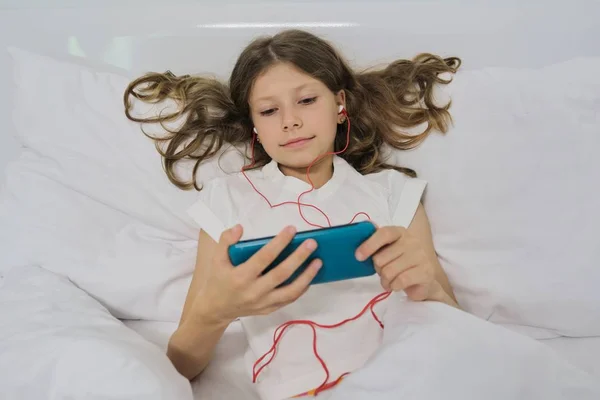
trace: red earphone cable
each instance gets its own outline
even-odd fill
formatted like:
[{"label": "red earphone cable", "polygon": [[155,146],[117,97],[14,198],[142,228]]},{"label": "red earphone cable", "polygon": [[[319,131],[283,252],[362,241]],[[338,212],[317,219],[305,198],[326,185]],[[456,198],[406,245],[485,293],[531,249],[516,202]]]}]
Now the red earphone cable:
[{"label": "red earphone cable", "polygon": [[[344,320],[338,323],[329,325],[320,324],[309,320],[295,320],[289,321],[279,326],[274,332],[273,343],[272,347],[255,362],[253,369],[253,383],[255,383],[259,375],[273,360],[276,354],[277,346],[287,328],[296,325],[306,325],[310,326],[313,332],[313,352],[323,368],[325,374],[325,378],[321,385],[315,389],[315,395],[329,387],[328,387],[330,375],[329,370],[325,362],[318,353],[317,346],[317,341],[316,328],[333,329],[344,325],[349,322],[355,321],[364,315],[367,310],[371,311],[373,317],[383,330],[384,326],[373,310],[374,306],[380,302],[388,298],[391,292],[383,292],[373,298],[367,304],[358,314],[353,317]],[[265,358],[270,355],[269,359],[264,364],[260,365]],[[338,382],[341,378],[350,372],[346,372],[334,382]]]},{"label": "red earphone cable", "polygon": [[[311,327],[313,334],[313,351],[317,359],[322,366],[326,376],[322,384],[314,390],[314,395],[335,385],[348,373],[344,373],[333,382],[329,382],[330,373],[326,363],[319,354],[317,348],[317,333],[316,328],[331,329],[339,327],[349,322],[356,320],[365,314],[369,309],[373,317],[383,330],[383,324],[374,311],[374,306],[380,302],[388,298],[391,292],[384,292],[379,294],[369,301],[359,314],[335,324],[329,325],[324,325],[308,320],[295,320],[289,321],[277,327],[273,336],[273,344],[269,351],[267,352],[256,361],[253,368],[253,382],[255,384],[261,371],[272,362],[276,354],[277,345],[281,339],[283,334],[290,326],[297,325],[307,325]],[[299,194],[297,201],[288,201],[276,204],[272,204],[256,187],[245,173],[246,170],[255,167],[254,146],[257,135],[253,135],[251,145],[251,164],[242,168],[241,172],[254,190],[257,193],[266,201],[270,208],[274,208],[289,204],[298,206],[298,210],[301,217],[306,223],[312,226],[320,228],[324,228],[324,226],[312,223],[306,219],[302,211],[302,207],[310,207],[321,213],[325,218],[327,222],[327,226],[331,227],[332,225],[330,220],[326,213],[316,206],[311,204],[301,203],[302,196],[315,190],[314,184],[310,177],[310,168],[321,159],[329,155],[336,155],[342,153],[348,148],[350,139],[350,119],[345,109],[341,111],[346,118],[348,127],[346,135],[347,139],[345,147],[341,150],[336,152],[328,152],[316,158],[307,168],[307,178],[311,186],[311,188]],[[358,212],[349,223],[352,223],[360,214],[364,215],[370,220],[370,216],[364,212]],[[263,360],[270,355],[269,359],[264,364],[260,365]]]},{"label": "red earphone cable", "polygon": [[[270,208],[275,208],[289,204],[297,205],[301,218],[309,225],[319,228],[324,228],[324,226],[310,222],[305,217],[302,211],[302,207],[310,207],[316,210],[324,216],[327,222],[328,227],[332,226],[330,219],[321,209],[314,205],[300,202],[301,197],[306,194],[312,192],[315,188],[309,174],[312,166],[321,159],[327,156],[340,154],[346,150],[349,146],[351,125],[349,116],[345,109],[343,108],[342,113],[346,118],[347,123],[346,144],[342,150],[335,152],[328,152],[316,158],[307,168],[307,178],[312,188],[300,193],[296,201],[288,201],[276,204],[272,204],[256,187],[249,178],[245,172],[247,170],[255,166],[254,147],[256,138],[256,134],[252,136],[251,147],[251,164],[242,168],[241,172],[257,194],[258,193],[266,202]],[[364,212],[360,212],[355,214],[349,223],[352,223],[361,214],[366,216],[370,221],[370,216]]]}]

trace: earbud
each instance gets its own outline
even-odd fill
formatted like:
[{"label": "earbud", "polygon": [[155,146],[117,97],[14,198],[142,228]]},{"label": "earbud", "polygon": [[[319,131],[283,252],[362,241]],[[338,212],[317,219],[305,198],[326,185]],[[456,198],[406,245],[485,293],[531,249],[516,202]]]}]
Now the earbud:
[{"label": "earbud", "polygon": [[339,105],[338,110],[338,114],[343,113],[344,109],[344,106],[343,105]]},{"label": "earbud", "polygon": [[258,137],[258,133],[256,127],[253,127],[253,131],[255,135],[256,139],[257,142],[260,143],[260,138]]}]

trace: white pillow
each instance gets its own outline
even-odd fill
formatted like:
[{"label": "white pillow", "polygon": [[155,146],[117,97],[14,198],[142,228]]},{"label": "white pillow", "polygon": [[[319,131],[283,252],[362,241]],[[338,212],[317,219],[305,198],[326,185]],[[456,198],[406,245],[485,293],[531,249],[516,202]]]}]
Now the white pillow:
[{"label": "white pillow", "polygon": [[17,267],[0,275],[0,359],[0,399],[86,399],[143,400],[174,399],[189,400],[193,398],[189,381],[179,374],[167,357],[164,350],[149,342],[109,314],[107,310],[65,278],[38,267]]},{"label": "white pillow", "polygon": [[422,178],[429,181],[424,203],[431,221],[436,248],[462,306],[479,316],[539,337],[560,335],[575,336],[600,335],[600,237],[598,233],[600,226],[600,77],[600,57],[574,60],[539,69],[489,69],[459,72],[451,85],[440,92],[440,98],[452,97],[451,111],[456,126],[446,135],[434,134],[418,149],[395,154],[396,162],[414,168]]},{"label": "white pillow", "polygon": [[[14,62],[14,118],[17,138],[26,148],[17,160],[8,167],[0,219],[0,249],[3,267],[38,264],[52,271],[66,275],[81,287],[98,299],[117,317],[177,321],[194,265],[198,228],[185,212],[198,196],[195,191],[184,192],[171,184],[164,173],[153,142],[143,135],[139,125],[125,119],[121,97],[131,77],[113,69],[89,65],[74,58],[54,58],[12,48],[10,54]],[[237,167],[238,158],[233,151],[219,161],[213,160],[199,169],[203,180],[223,174],[220,165],[227,171]]]}]

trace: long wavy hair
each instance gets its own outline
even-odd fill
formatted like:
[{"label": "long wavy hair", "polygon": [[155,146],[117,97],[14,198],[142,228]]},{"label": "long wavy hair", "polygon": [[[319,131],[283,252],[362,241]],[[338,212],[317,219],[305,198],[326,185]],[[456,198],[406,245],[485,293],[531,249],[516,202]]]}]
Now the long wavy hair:
[{"label": "long wavy hair", "polygon": [[[442,106],[434,104],[433,92],[435,84],[448,84],[453,78],[443,79],[440,75],[447,72],[455,73],[462,62],[456,57],[444,58],[428,53],[419,54],[411,60],[396,60],[380,70],[353,71],[330,43],[308,32],[300,30],[285,30],[273,36],[256,38],[242,51],[233,69],[228,84],[213,78],[186,75],[177,76],[168,71],[164,73],[149,73],[131,82],[124,93],[125,114],[130,120],[142,123],[161,123],[166,134],[159,137],[144,133],[156,141],[157,149],[162,156],[164,169],[171,182],[182,189],[200,189],[196,183],[198,170],[202,162],[216,155],[225,144],[246,145],[251,141],[253,133],[248,100],[255,79],[273,64],[282,62],[289,63],[322,82],[334,93],[344,90],[346,94],[346,109],[352,121],[349,147],[341,156],[361,174],[367,174],[386,169],[396,169],[410,176],[416,176],[414,170],[386,163],[382,150],[385,145],[401,150],[413,148],[422,142],[432,130],[446,133],[452,120],[449,111],[450,102]],[[158,103],[173,99],[177,108],[170,113],[144,117],[132,115],[132,97],[147,103]],[[180,161],[194,161],[191,179],[185,179],[175,174],[175,167]],[[271,159],[258,143],[255,150],[256,167],[265,166]],[[425,123],[423,132],[419,134],[402,133],[403,129],[411,128]],[[345,145],[346,135],[338,134],[334,147],[337,152]],[[183,120],[177,128],[168,127],[166,123]]]}]

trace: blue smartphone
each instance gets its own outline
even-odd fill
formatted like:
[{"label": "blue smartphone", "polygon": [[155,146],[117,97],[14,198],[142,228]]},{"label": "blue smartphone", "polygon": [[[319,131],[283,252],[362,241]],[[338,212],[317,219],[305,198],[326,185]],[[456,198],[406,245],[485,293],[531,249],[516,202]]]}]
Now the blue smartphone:
[{"label": "blue smartphone", "polygon": [[[317,242],[318,247],[310,256],[283,285],[289,284],[304,271],[311,261],[318,258],[324,263],[311,284],[318,284],[369,276],[376,273],[371,257],[362,262],[355,259],[355,250],[375,232],[376,228],[370,221],[356,223],[306,231],[297,233],[290,243],[280,254],[262,273],[265,274],[282,262],[299,246],[307,239],[312,238]],[[231,262],[235,266],[245,262],[273,238],[271,237],[241,241],[229,247],[228,251]]]}]

